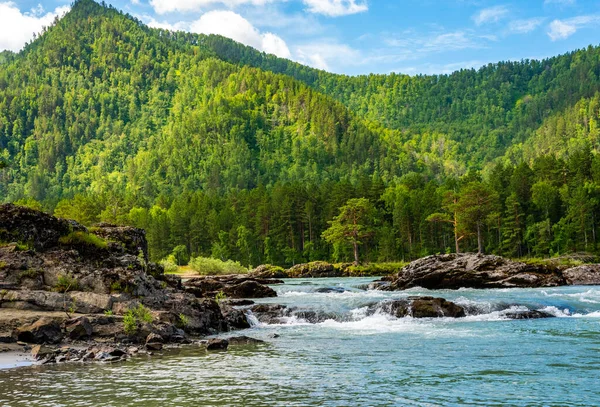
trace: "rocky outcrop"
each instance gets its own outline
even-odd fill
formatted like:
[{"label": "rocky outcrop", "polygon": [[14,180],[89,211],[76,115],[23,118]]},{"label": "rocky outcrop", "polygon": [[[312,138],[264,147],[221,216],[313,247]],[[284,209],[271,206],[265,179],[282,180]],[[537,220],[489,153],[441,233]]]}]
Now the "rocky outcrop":
[{"label": "rocky outcrop", "polygon": [[317,261],[305,264],[299,264],[292,267],[286,271],[287,275],[291,278],[318,278],[337,277],[341,277],[345,274],[342,269],[331,264],[330,263]]},{"label": "rocky outcrop", "polygon": [[183,284],[185,290],[199,298],[205,297],[214,298],[218,295],[223,295],[227,298],[234,299],[262,298],[275,297],[277,296],[276,292],[265,284],[279,284],[283,281],[270,279],[256,278],[236,275],[230,276],[216,276],[198,277],[190,279]]},{"label": "rocky outcrop", "polygon": [[591,264],[587,265],[583,265],[575,267],[569,268],[562,272],[565,279],[567,284],[572,285],[600,285],[600,264]]},{"label": "rocky outcrop", "polygon": [[386,301],[369,307],[367,313],[372,314],[379,312],[383,312],[391,315],[397,318],[411,317],[416,318],[438,318],[442,317],[459,318],[466,316],[465,309],[461,306],[442,298],[426,297],[409,297],[406,299]]},{"label": "rocky outcrop", "polygon": [[540,319],[547,318],[551,318],[555,317],[554,315],[543,311],[535,310],[523,310],[521,311],[512,311],[506,312],[502,315],[509,319],[517,320]]},{"label": "rocky outcrop", "polygon": [[430,289],[487,288],[540,287],[549,287],[565,285],[567,281],[560,270],[553,267],[534,265],[511,261],[498,256],[474,254],[446,254],[430,256],[415,261],[401,269],[397,276],[388,284],[383,284],[376,288],[383,290],[402,290],[417,286]]},{"label": "rocky outcrop", "polygon": [[[144,231],[136,228],[101,224],[89,229],[75,222],[56,218],[41,212],[8,204],[0,206],[0,324],[1,337],[33,343],[56,343],[62,341],[85,341],[99,339],[117,342],[138,343],[151,348],[158,348],[158,336],[165,343],[185,341],[185,335],[210,335],[244,326],[245,314],[232,310],[222,310],[215,299],[184,291],[180,278],[165,276],[160,266],[147,262],[147,244]],[[274,291],[257,281],[238,280],[236,285],[225,287],[220,282],[218,288],[230,296],[273,295]],[[125,324],[123,316],[127,314],[136,315],[134,311],[141,306],[149,316]],[[19,315],[26,312],[26,317],[2,323],[4,313]]]}]

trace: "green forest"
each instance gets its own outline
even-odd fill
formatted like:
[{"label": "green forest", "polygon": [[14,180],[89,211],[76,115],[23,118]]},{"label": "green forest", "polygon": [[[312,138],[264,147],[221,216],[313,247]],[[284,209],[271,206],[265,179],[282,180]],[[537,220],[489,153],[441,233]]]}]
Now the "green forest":
[{"label": "green forest", "polygon": [[600,253],[600,66],[600,47],[591,47],[541,61],[501,62],[444,76],[374,75],[351,77],[320,71],[252,49],[225,38],[148,28],[140,21],[109,6],[88,0],[78,0],[67,15],[47,28],[19,53],[0,52],[0,201],[20,203],[90,225],[100,222],[131,225],[146,229],[152,260],[160,260],[175,252],[183,263],[197,256],[236,260],[245,266],[267,263],[285,266],[313,260],[377,262],[406,261],[430,254],[477,250],[516,258],[557,256],[572,252]]}]

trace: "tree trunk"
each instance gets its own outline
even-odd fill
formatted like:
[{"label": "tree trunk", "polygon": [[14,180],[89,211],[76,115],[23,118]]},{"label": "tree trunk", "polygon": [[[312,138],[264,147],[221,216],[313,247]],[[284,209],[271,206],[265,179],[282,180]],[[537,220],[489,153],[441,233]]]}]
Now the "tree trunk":
[{"label": "tree trunk", "polygon": [[353,244],[354,249],[354,253],[355,265],[357,265],[358,267],[359,262],[358,249],[358,245],[355,241]]},{"label": "tree trunk", "polygon": [[480,223],[477,223],[477,231],[478,249],[478,253],[481,254],[483,253],[483,248],[481,231],[481,227]]}]

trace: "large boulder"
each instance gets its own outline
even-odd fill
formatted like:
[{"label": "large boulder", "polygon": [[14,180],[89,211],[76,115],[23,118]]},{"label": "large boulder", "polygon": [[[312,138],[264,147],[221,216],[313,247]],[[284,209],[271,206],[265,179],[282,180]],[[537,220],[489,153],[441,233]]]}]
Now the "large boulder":
[{"label": "large boulder", "polygon": [[600,285],[600,264],[591,264],[587,265],[584,265],[573,267],[563,271],[563,275],[565,279],[567,284],[572,285]]},{"label": "large boulder", "polygon": [[29,343],[42,344],[46,343],[51,344],[59,343],[63,337],[62,331],[59,323],[55,319],[43,317],[32,324],[19,327],[15,330],[14,335],[18,341]]},{"label": "large boulder", "polygon": [[277,296],[276,292],[265,284],[276,284],[282,281],[276,280],[248,277],[235,275],[233,276],[216,276],[198,277],[190,279],[183,284],[185,291],[199,298],[214,298],[221,292],[228,298],[236,299],[249,298],[264,298]]},{"label": "large boulder", "polygon": [[399,318],[409,317],[418,318],[438,318],[442,317],[459,318],[466,316],[465,310],[462,306],[446,300],[442,298],[426,297],[410,297],[406,299],[386,301],[370,306],[367,311],[370,315],[379,312],[383,312]]},{"label": "large boulder", "polygon": [[533,265],[512,261],[498,256],[477,254],[446,254],[430,256],[417,260],[402,268],[396,277],[387,285],[382,285],[377,288],[383,290],[402,290],[414,287],[420,287],[432,289],[485,288],[543,287],[549,287],[565,285],[566,281],[561,272],[556,268],[547,266]]},{"label": "large boulder", "polygon": [[276,279],[284,278],[288,278],[289,276],[287,272],[281,267],[268,264],[259,266],[253,270],[249,273],[251,277],[260,278],[278,278]]},{"label": "large boulder", "polygon": [[245,298],[259,298],[276,297],[277,295],[275,291],[271,288],[267,286],[254,281],[248,280],[250,281],[245,281],[239,284],[225,286],[222,290],[227,297],[232,298],[238,299]]},{"label": "large boulder", "polygon": [[344,274],[343,270],[330,263],[319,261],[309,263],[296,265],[290,268],[286,271],[287,275],[292,278],[315,278],[338,277],[342,277]]}]

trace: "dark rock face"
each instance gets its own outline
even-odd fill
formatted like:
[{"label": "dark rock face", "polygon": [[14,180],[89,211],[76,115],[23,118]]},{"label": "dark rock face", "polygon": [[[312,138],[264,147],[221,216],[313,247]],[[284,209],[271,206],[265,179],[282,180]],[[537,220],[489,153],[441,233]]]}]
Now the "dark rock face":
[{"label": "dark rock face", "polygon": [[549,287],[565,285],[566,281],[561,272],[557,269],[511,261],[498,256],[471,254],[446,254],[430,256],[417,260],[404,267],[389,285],[382,285],[377,289],[386,290],[402,290],[418,286],[430,289],[457,289],[462,287],[473,288],[502,288],[525,287]]},{"label": "dark rock face", "polygon": [[465,309],[461,306],[442,298],[426,297],[410,297],[407,299],[388,301],[370,306],[368,310],[369,315],[378,311],[382,311],[398,318],[408,317],[419,318],[438,318],[443,317],[460,318],[465,316]]},{"label": "dark rock face", "polygon": [[214,338],[209,340],[206,346],[207,351],[208,350],[227,350],[227,349],[229,345],[229,341],[225,339]]},{"label": "dark rock face", "polygon": [[210,298],[214,298],[218,293],[223,292],[227,298],[236,299],[261,298],[273,297],[277,296],[276,292],[264,284],[278,284],[279,280],[273,280],[257,279],[241,276],[211,276],[207,277],[199,277],[188,280],[184,284],[184,289],[188,292],[200,298],[205,297]]},{"label": "dark rock face", "polygon": [[508,312],[504,314],[506,318],[517,320],[536,319],[551,318],[556,317],[549,313],[541,311],[533,310],[529,310],[527,311],[520,311]]},{"label": "dark rock face", "polygon": [[568,285],[600,285],[600,264],[592,264],[590,265],[584,265],[570,268],[564,271],[563,270],[563,275]]},{"label": "dark rock face", "polygon": [[54,344],[58,343],[62,340],[63,336],[61,328],[58,322],[50,318],[42,318],[30,325],[26,325],[18,328],[15,330],[14,335],[17,339],[19,341],[30,343],[42,344],[46,343],[50,344]]},{"label": "dark rock face", "polygon": [[66,334],[69,338],[75,340],[90,338],[93,332],[93,328],[88,318],[86,317],[80,317],[64,322],[64,330]]},{"label": "dark rock face", "polygon": [[280,318],[287,315],[289,313],[289,309],[285,305],[275,304],[259,304],[250,308],[250,311],[255,315],[259,322],[267,324],[276,324],[281,322]]},{"label": "dark rock face", "polygon": [[145,230],[139,228],[118,226],[104,223],[100,223],[94,227],[93,233],[106,240],[119,242],[124,249],[125,253],[135,256],[142,255],[147,262],[148,259],[147,255],[148,251],[148,247]]},{"label": "dark rock face", "polygon": [[245,329],[250,328],[250,324],[247,319],[245,312],[242,310],[231,307],[227,305],[222,305],[221,308],[224,317],[227,322],[228,326],[230,330],[241,329]]}]

